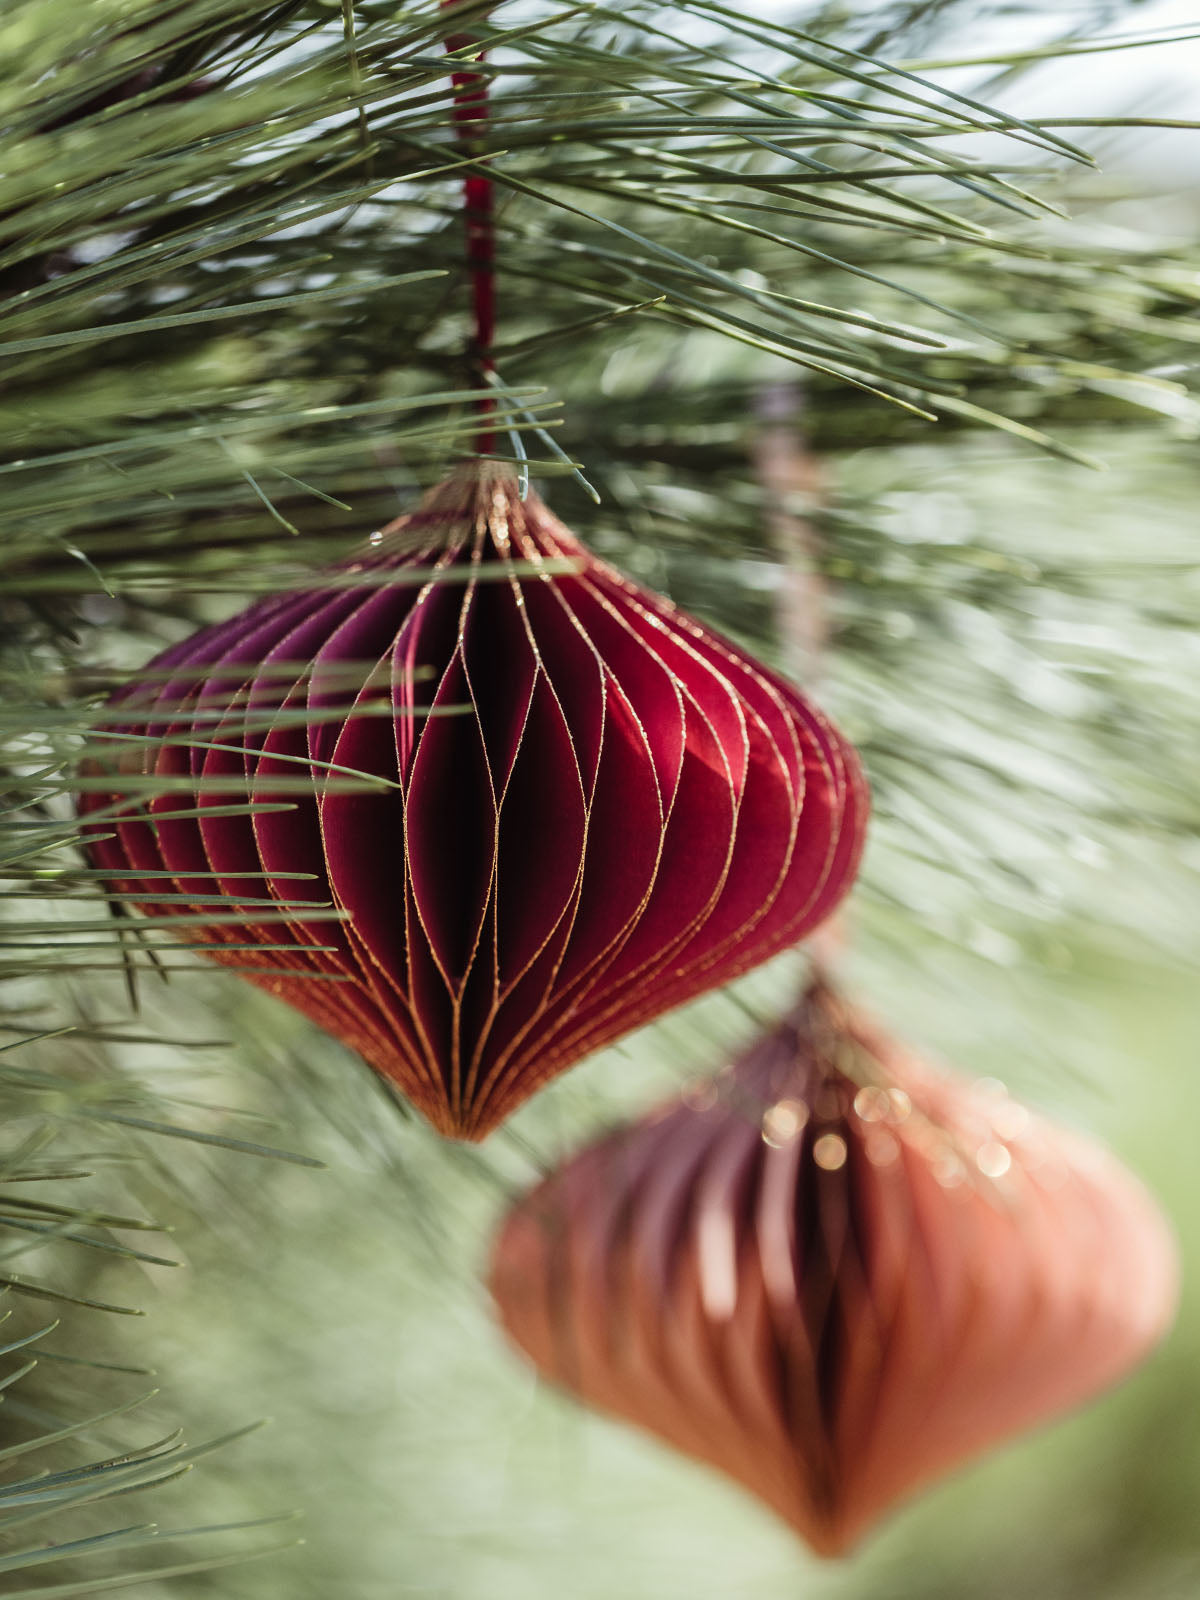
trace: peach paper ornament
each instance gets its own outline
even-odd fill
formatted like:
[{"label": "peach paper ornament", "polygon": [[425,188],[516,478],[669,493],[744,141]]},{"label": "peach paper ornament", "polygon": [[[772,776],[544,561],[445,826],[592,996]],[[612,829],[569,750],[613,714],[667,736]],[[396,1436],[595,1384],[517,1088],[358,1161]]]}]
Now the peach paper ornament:
[{"label": "peach paper ornament", "polygon": [[506,1332],[542,1373],[597,1408],[628,1419],[735,1478],[787,1520],[822,1555],[849,1549],[896,1501],[1006,1437],[1071,1407],[1125,1375],[1161,1337],[1174,1311],[1177,1270],[1174,1242],[1158,1209],[1137,1180],[1096,1143],[1041,1120],[994,1085],[936,1074],[852,1016],[827,988],[814,986],[794,1014],[713,1081],[581,1152],[530,1193],[505,1219],[494,1250],[490,1285]]},{"label": "peach paper ornament", "polygon": [[[609,1041],[775,954],[816,927],[846,893],[857,867],[868,806],[853,749],[797,690],[734,646],[594,557],[502,466],[471,464],[308,589],[271,597],[169,649],[111,703],[85,768],[82,808],[93,862],[155,915],[187,914],[186,935],[343,1038],[445,1134],[477,1140],[544,1082]],[[330,903],[345,920],[307,918],[301,901]]]}]

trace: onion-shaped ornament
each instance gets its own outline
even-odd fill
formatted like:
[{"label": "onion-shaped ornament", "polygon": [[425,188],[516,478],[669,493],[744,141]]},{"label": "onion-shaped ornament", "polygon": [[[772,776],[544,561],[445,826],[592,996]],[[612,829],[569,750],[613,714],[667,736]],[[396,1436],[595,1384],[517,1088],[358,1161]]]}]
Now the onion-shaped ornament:
[{"label": "onion-shaped ornament", "polygon": [[[88,762],[83,809],[94,863],[155,914],[187,913],[187,935],[348,1042],[444,1134],[478,1140],[544,1082],[603,1044],[790,946],[827,916],[851,885],[860,852],[868,798],[854,751],[804,696],[743,652],[591,555],[506,468],[472,464],[311,588],[269,598],[171,648],[115,700]],[[307,919],[300,900],[331,902],[341,921]]]},{"label": "onion-shaped ornament", "polygon": [[1172,1235],[1141,1184],[1096,1143],[1039,1119],[995,1086],[937,1074],[852,1017],[826,988],[816,987],[785,1023],[763,1037],[730,1069],[644,1120],[597,1142],[556,1171],[508,1214],[495,1245],[490,1284],[506,1332],[544,1375],[595,1407],[630,1420],[741,1482],[826,1556],[845,1552],[894,1502],[1007,1436],[1073,1406],[1125,1374],[1161,1337],[1174,1311],[1177,1268]]}]

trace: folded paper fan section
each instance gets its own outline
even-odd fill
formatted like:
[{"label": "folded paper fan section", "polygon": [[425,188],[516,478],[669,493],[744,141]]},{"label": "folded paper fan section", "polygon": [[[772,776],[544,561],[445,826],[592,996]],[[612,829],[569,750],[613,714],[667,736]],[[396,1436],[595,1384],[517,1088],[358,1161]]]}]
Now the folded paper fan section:
[{"label": "folded paper fan section", "polygon": [[[589,554],[533,494],[523,503],[507,469],[470,466],[310,588],[269,598],[167,650],[117,699],[91,750],[82,805],[94,863],[153,912],[188,914],[187,935],[346,1040],[445,1134],[479,1139],[544,1082],[601,1045],[789,946],[827,916],[851,884],[860,852],[868,798],[853,749],[797,691],[735,647]],[[341,920],[306,916],[302,902],[331,902]]]},{"label": "folded paper fan section", "polygon": [[627,1418],[734,1477],[779,1513],[821,1554],[843,1553],[897,1500],[990,1445],[1097,1392],[1130,1369],[1161,1336],[1174,1310],[1175,1247],[1158,1209],[1138,1182],[1098,1145],[1037,1118],[996,1086],[936,1074],[854,1019],[826,988],[815,987],[785,1024],[762,1038],[734,1067],[649,1118],[590,1147],[542,1183],[506,1219],[495,1246],[491,1285],[506,1332],[544,1374],[594,1406]]}]

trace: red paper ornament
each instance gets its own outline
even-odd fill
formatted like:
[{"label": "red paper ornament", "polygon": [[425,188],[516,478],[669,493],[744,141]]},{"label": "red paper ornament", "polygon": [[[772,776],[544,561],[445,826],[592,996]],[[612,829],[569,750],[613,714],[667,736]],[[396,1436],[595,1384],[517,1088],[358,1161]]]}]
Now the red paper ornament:
[{"label": "red paper ornament", "polygon": [[1098,1145],[1035,1117],[1001,1089],[936,1074],[848,1015],[827,989],[814,987],[796,1013],[717,1079],[582,1152],[533,1191],[506,1219],[495,1246],[491,1286],[506,1332],[545,1375],[596,1407],[629,1419],[735,1478],[777,1511],[822,1555],[843,1553],[899,1498],[1009,1435],[1084,1400],[1128,1371],[1160,1338],[1173,1314],[1177,1272],[1174,1244],[1160,1212],[1138,1182]]},{"label": "red paper ornament", "polygon": [[[854,751],[797,691],[737,648],[592,556],[506,468],[470,466],[440,487],[314,588],[265,599],[159,655],[147,681],[117,695],[108,728],[152,740],[122,747],[101,735],[83,803],[94,859],[117,889],[147,896],[146,911],[191,913],[187,934],[350,1044],[445,1134],[480,1139],[540,1085],[598,1047],[793,944],[832,911],[855,876],[868,803]],[[295,898],[332,901],[346,921],[307,921]],[[344,769],[387,780],[388,788],[348,788]],[[232,897],[220,921],[200,925],[217,895]],[[145,802],[146,780],[177,785]],[[230,815],[248,797],[260,810]],[[188,898],[153,904],[167,890]]]}]

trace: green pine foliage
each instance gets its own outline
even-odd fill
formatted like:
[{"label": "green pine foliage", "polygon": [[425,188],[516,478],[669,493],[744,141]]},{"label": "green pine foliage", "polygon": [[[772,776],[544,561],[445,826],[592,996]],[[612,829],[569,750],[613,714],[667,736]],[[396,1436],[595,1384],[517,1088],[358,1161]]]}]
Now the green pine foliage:
[{"label": "green pine foliage", "polygon": [[[1193,466],[1177,442],[1195,432],[1196,247],[1120,234],[1093,188],[1090,140],[1113,132],[998,110],[1026,65],[1107,47],[1083,29],[1047,46],[1031,12],[985,60],[967,41],[987,12],[963,0],[861,8],[809,5],[788,26],[722,3],[418,4],[307,0],[11,0],[0,13],[0,1303],[0,1590],[13,1597],[83,1595],[195,1573],[191,1593],[373,1595],[384,1557],[364,1555],[361,1591],[329,1537],[312,1558],[228,1567],[295,1542],[283,1518],[301,1501],[317,1516],[361,1462],[329,1460],[357,1348],[276,1362],[277,1342],[335,1282],[369,1334],[365,1371],[383,1371],[376,1277],[395,1295],[417,1385],[435,1394],[442,1332],[488,1337],[473,1274],[489,1220],[506,1193],[610,1116],[711,1065],[786,993],[791,959],[579,1070],[478,1152],[437,1145],[334,1044],[225,975],[104,888],[75,845],[71,799],[103,697],[165,643],[341,553],[474,447],[480,377],[464,305],[460,180],[485,169],[495,179],[501,312],[494,397],[501,454],[525,460],[560,513],[602,553],[763,652],[779,654],[778,596],[799,558],[831,632],[822,693],[866,755],[876,806],[848,970],[881,1007],[979,1069],[1057,1093],[1086,1048],[1098,973],[1185,970],[1195,946],[1197,732]],[[403,1491],[453,1525],[454,1486],[489,1494],[529,1387],[493,1353],[457,1389],[478,1430],[430,1426],[442,1455],[427,1469],[414,1423]],[[487,134],[464,143],[454,126],[444,41],[468,29],[486,49],[493,110]],[[486,1559],[454,1558],[441,1589],[419,1506],[402,1514],[416,1565],[385,1592],[506,1593]],[[822,484],[778,498],[757,456],[772,393]],[[556,1415],[518,1438],[514,1467],[546,1496]],[[216,1350],[224,1381],[179,1433],[175,1398],[212,1385],[200,1351]],[[232,1446],[260,1416],[259,1389],[292,1411],[275,1431]],[[614,1472],[655,1473],[618,1442]],[[1091,22],[1131,28],[1137,15],[1119,7]],[[465,1466],[489,1428],[484,1473]],[[1153,505],[1153,540],[1130,512]]]}]

